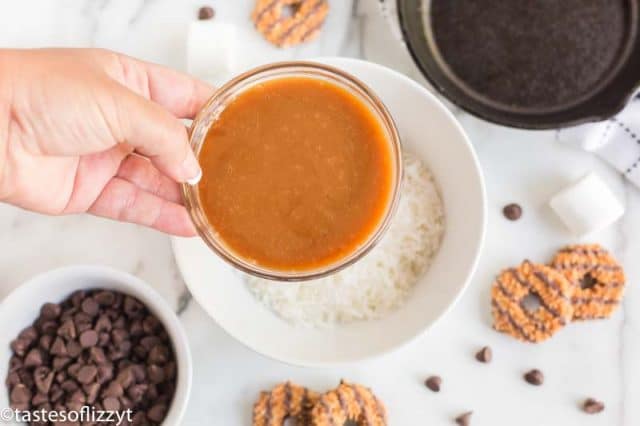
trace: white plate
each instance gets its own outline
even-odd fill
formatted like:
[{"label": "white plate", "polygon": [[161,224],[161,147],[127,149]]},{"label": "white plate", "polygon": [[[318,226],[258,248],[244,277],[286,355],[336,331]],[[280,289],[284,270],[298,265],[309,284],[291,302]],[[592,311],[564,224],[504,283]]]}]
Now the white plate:
[{"label": "white plate", "polygon": [[412,340],[431,326],[450,309],[463,292],[475,269],[484,237],[486,222],[486,199],[482,174],[474,151],[464,132],[453,116],[435,96],[405,76],[376,64],[346,58],[328,58],[318,61],[343,69],[359,78],[376,92],[391,111],[399,129],[404,149],[417,154],[428,166],[438,181],[445,205],[446,229],[441,248],[430,269],[418,282],[408,302],[396,312],[380,320],[349,324],[328,329],[312,329],[296,327],[282,320],[253,298],[245,286],[241,275],[210,251],[200,239],[173,239],[173,247],[177,262],[186,283],[194,297],[217,323],[232,336],[256,352],[287,363],[308,366],[326,366],[362,360],[391,351]]}]

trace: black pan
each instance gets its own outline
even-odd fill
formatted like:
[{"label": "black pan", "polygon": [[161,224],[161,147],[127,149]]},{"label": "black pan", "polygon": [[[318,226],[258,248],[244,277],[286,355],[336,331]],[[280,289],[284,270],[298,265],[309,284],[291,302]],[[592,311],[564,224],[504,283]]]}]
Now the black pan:
[{"label": "black pan", "polygon": [[640,19],[639,0],[629,0],[630,13],[629,32],[629,42],[618,66],[612,70],[606,82],[580,101],[570,106],[536,111],[525,111],[492,102],[479,96],[458,81],[438,57],[434,43],[429,40],[431,32],[428,6],[429,0],[397,0],[397,10],[404,39],[415,62],[425,76],[440,93],[464,110],[483,119],[506,126],[531,129],[553,129],[608,119],[623,109],[632,96],[640,87],[640,40],[638,36],[638,23]]}]

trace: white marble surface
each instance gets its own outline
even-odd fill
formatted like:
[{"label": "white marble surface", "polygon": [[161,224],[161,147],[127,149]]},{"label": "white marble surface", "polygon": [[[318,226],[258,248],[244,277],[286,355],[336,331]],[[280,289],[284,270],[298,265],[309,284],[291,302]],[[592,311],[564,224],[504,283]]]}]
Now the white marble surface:
[{"label": "white marble surface", "polygon": [[[391,425],[453,425],[451,418],[463,411],[474,410],[472,425],[570,425],[635,426],[640,424],[640,240],[640,191],[626,183],[618,174],[591,155],[564,147],[555,142],[556,132],[526,132],[497,127],[457,112],[476,148],[485,173],[489,200],[489,228],[481,262],[471,287],[454,310],[429,333],[401,351],[372,362],[328,370],[294,368],[257,356],[227,336],[190,298],[176,268],[167,237],[145,229],[86,216],[49,218],[0,205],[0,298],[33,274],[61,265],[86,262],[111,265],[133,273],[148,281],[166,297],[180,314],[191,342],[194,358],[194,389],[184,425],[249,425],[251,405],[258,391],[286,378],[320,388],[332,387],[341,377],[371,385],[388,405]],[[501,268],[527,258],[545,261],[559,245],[574,241],[545,203],[559,188],[588,171],[597,171],[613,188],[628,210],[621,221],[589,239],[611,248],[627,268],[629,284],[623,305],[611,320],[571,325],[549,342],[535,346],[521,344],[495,332],[490,328],[489,289],[493,277]],[[186,27],[202,3],[211,3],[218,11],[218,18],[233,21],[250,31],[247,17],[253,0],[25,0],[0,2],[0,47],[64,46],[101,46],[183,69]],[[309,46],[284,52],[264,48],[259,54],[260,60],[339,54],[366,58],[396,68],[422,81],[405,52],[393,40],[376,11],[376,0],[361,0],[350,15],[334,16],[319,41]],[[506,221],[499,213],[503,204],[517,200],[524,208],[524,219],[514,223]],[[591,417],[581,412],[578,404],[589,395],[605,401],[606,411]],[[546,383],[538,389],[520,379],[523,372],[536,366],[546,374]],[[426,375],[434,373],[444,376],[443,390],[438,394],[429,393],[421,383]],[[484,344],[494,348],[494,361],[486,366],[475,361],[472,354]],[[339,10],[351,2],[333,0]]]}]

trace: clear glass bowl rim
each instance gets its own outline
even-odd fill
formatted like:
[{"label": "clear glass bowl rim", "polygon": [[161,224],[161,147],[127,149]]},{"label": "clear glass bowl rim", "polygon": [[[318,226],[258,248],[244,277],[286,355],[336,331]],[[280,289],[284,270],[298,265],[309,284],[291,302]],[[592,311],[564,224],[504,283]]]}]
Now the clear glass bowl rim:
[{"label": "clear glass bowl rim", "polygon": [[384,217],[374,232],[355,250],[339,261],[319,268],[306,270],[282,270],[263,267],[244,259],[225,246],[216,236],[205,215],[199,200],[198,186],[185,183],[181,186],[185,206],[201,239],[206,243],[208,247],[226,262],[237,269],[251,275],[275,281],[296,282],[321,278],[337,272],[356,262],[373,249],[386,232],[395,213],[399,201],[403,175],[403,167],[401,142],[395,122],[385,105],[373,91],[361,81],[352,75],[337,68],[319,63],[307,61],[288,61],[274,63],[258,67],[239,75],[217,89],[194,119],[189,130],[190,145],[194,152],[198,156],[210,125],[224,108],[237,94],[259,82],[276,78],[302,76],[326,79],[348,90],[369,105],[386,130],[391,147],[394,170],[391,199]]}]

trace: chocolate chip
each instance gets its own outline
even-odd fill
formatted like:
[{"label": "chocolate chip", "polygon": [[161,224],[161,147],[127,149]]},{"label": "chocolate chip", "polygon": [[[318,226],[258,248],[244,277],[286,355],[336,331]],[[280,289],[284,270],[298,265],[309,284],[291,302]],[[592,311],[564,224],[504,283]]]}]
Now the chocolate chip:
[{"label": "chocolate chip", "polygon": [[165,381],[165,377],[164,370],[163,368],[157,365],[152,364],[147,367],[147,374],[151,383],[156,384],[157,384],[161,383]]},{"label": "chocolate chip", "polygon": [[164,345],[155,345],[149,352],[147,360],[150,364],[159,364],[164,365],[169,359],[169,352],[168,348]]},{"label": "chocolate chip", "polygon": [[127,397],[125,396],[121,397],[120,396],[119,400],[121,407],[122,410],[126,410],[132,408],[134,405],[133,401]]},{"label": "chocolate chip", "polygon": [[164,418],[167,410],[167,406],[164,404],[154,404],[147,412],[147,417],[152,421],[157,422],[161,422]]},{"label": "chocolate chip", "polygon": [[126,296],[124,299],[124,312],[130,317],[136,317],[141,313],[143,309],[143,305],[130,296]]},{"label": "chocolate chip", "polygon": [[89,360],[98,365],[101,365],[107,362],[106,356],[103,349],[99,347],[95,346],[89,349]]},{"label": "chocolate chip", "polygon": [[53,369],[56,371],[64,369],[71,361],[71,357],[61,356],[57,356],[53,358],[52,366],[53,364]]},{"label": "chocolate chip", "polygon": [[99,310],[99,305],[97,301],[93,298],[89,297],[82,301],[81,306],[81,310],[86,314],[91,317],[95,317],[98,314]]},{"label": "chocolate chip", "polygon": [[60,316],[61,312],[61,308],[58,304],[50,303],[46,303],[40,308],[40,313],[41,317],[49,320],[56,319]]},{"label": "chocolate chip", "polygon": [[62,339],[61,337],[56,337],[50,349],[50,353],[57,356],[66,357],[68,354],[67,350],[66,345]]},{"label": "chocolate chip", "polygon": [[96,400],[99,393],[101,387],[99,383],[95,382],[94,382],[84,385],[83,386],[83,390],[86,396],[86,402],[89,404],[93,404]]},{"label": "chocolate chip", "polygon": [[100,333],[99,334],[98,345],[102,347],[104,347],[108,345],[110,341],[110,334],[106,332],[102,332]]},{"label": "chocolate chip", "polygon": [[139,383],[145,380],[147,376],[146,369],[144,365],[139,364],[135,364],[130,366],[130,368],[134,376],[135,381]]},{"label": "chocolate chip", "polygon": [[72,319],[66,319],[58,329],[57,334],[62,337],[68,340],[70,339],[74,339],[76,336],[76,330],[75,325]]},{"label": "chocolate chip", "polygon": [[533,385],[538,386],[542,385],[544,381],[544,377],[543,373],[539,370],[538,369],[534,369],[524,374],[524,378],[528,383]]},{"label": "chocolate chip", "polygon": [[137,384],[128,388],[127,393],[127,394],[132,401],[136,403],[140,402],[145,395],[149,386],[146,384]]},{"label": "chocolate chip", "polygon": [[76,290],[70,297],[71,302],[73,306],[73,307],[77,308],[79,307],[86,296],[86,292],[83,290]]},{"label": "chocolate chip", "polygon": [[98,370],[97,379],[98,383],[102,384],[112,379],[114,374],[113,370],[113,366],[109,363],[108,364],[100,365],[98,366]]},{"label": "chocolate chip", "polygon": [[98,320],[96,321],[94,329],[99,333],[104,331],[109,332],[110,332],[112,328],[112,324],[111,320],[108,316],[104,314],[99,316]]},{"label": "chocolate chip", "polygon": [[43,393],[38,393],[31,399],[31,404],[35,406],[39,406],[48,402],[49,398],[47,394]]},{"label": "chocolate chip", "polygon": [[172,380],[176,378],[177,368],[176,363],[174,362],[170,362],[165,365],[165,375],[168,380]]},{"label": "chocolate chip", "polygon": [[81,353],[82,351],[82,347],[78,341],[74,340],[70,340],[67,344],[66,346],[67,352],[70,357],[74,358],[78,357]]},{"label": "chocolate chip", "polygon": [[76,391],[79,387],[79,386],[75,380],[71,379],[67,379],[62,384],[61,382],[60,387],[65,393],[70,394]]},{"label": "chocolate chip", "polygon": [[138,337],[143,335],[144,333],[142,322],[141,320],[137,319],[132,321],[129,327],[129,331],[132,337]]},{"label": "chocolate chip", "polygon": [[39,325],[39,329],[43,334],[50,335],[56,335],[56,333],[58,328],[58,324],[56,321],[50,320],[52,321],[47,321],[43,322]]},{"label": "chocolate chip", "polygon": [[93,330],[90,329],[85,331],[80,335],[79,342],[80,342],[80,346],[84,348],[88,348],[94,346],[98,343],[98,334]]},{"label": "chocolate chip", "polygon": [[20,383],[14,386],[10,393],[10,399],[11,403],[27,403],[31,401],[32,395],[31,391],[27,387],[25,384]]},{"label": "chocolate chip", "polygon": [[49,351],[51,347],[54,337],[50,335],[44,335],[40,336],[39,343],[39,347],[45,351]]},{"label": "chocolate chip", "polygon": [[521,218],[522,214],[522,210],[521,206],[515,203],[513,203],[506,205],[503,209],[503,213],[504,215],[508,220],[515,221]]},{"label": "chocolate chip", "polygon": [[53,382],[55,373],[48,367],[41,366],[34,369],[34,381],[38,391],[44,394],[48,393]]},{"label": "chocolate chip", "polygon": [[52,403],[53,403],[57,402],[64,394],[64,392],[61,388],[61,387],[55,384],[51,386],[51,388],[49,394]]},{"label": "chocolate chip", "polygon": [[35,327],[31,326],[24,328],[20,333],[19,332],[18,338],[27,342],[30,344],[34,342],[38,337],[38,333]]},{"label": "chocolate chip", "polygon": [[5,383],[8,388],[10,388],[14,386],[19,383],[20,383],[21,380],[19,375],[17,372],[13,371],[8,374]]},{"label": "chocolate chip", "polygon": [[215,11],[212,7],[208,6],[204,6],[200,8],[198,12],[198,16],[199,20],[207,20],[212,19],[215,15]]},{"label": "chocolate chip", "polygon": [[154,334],[157,332],[161,325],[159,321],[155,316],[149,315],[143,321],[143,331],[147,334]]},{"label": "chocolate chip", "polygon": [[455,422],[460,426],[469,426],[470,424],[470,420],[473,412],[469,410],[469,412],[464,413],[455,418]]},{"label": "chocolate chip", "polygon": [[441,387],[442,380],[441,377],[437,376],[429,376],[425,381],[425,386],[429,389],[434,392],[439,392]]},{"label": "chocolate chip", "polygon": [[9,371],[12,372],[16,371],[22,367],[23,365],[23,360],[19,357],[17,355],[13,355],[10,359],[9,366]]},{"label": "chocolate chip", "polygon": [[82,384],[86,384],[92,381],[96,378],[97,372],[97,368],[91,365],[87,365],[80,368],[77,374],[77,380]]},{"label": "chocolate chip", "polygon": [[583,411],[589,414],[595,414],[599,413],[603,411],[605,407],[604,403],[595,399],[591,398],[587,398],[584,402],[583,405]]},{"label": "chocolate chip", "polygon": [[10,347],[13,352],[21,357],[25,355],[30,346],[29,342],[23,339],[21,339],[17,338],[11,342]]},{"label": "chocolate chip", "polygon": [[123,386],[116,380],[110,382],[102,392],[102,396],[105,397],[119,397],[123,395],[124,393]]},{"label": "chocolate chip", "polygon": [[117,328],[112,330],[111,335],[111,340],[114,344],[118,345],[120,344],[129,337],[129,333],[126,330]]},{"label": "chocolate chip", "polygon": [[118,411],[120,408],[120,403],[118,399],[113,397],[108,397],[104,399],[103,400],[103,406],[105,410],[110,411]]},{"label": "chocolate chip", "polygon": [[109,306],[113,304],[115,300],[115,296],[113,292],[109,291],[99,291],[94,295],[94,299],[99,305],[104,306]]},{"label": "chocolate chip", "polygon": [[161,340],[156,336],[146,336],[140,340],[140,344],[149,352],[152,348],[161,343]]},{"label": "chocolate chip", "polygon": [[42,365],[43,361],[43,355],[41,350],[37,348],[33,348],[35,349],[30,350],[26,356],[24,360],[24,367],[36,367]]},{"label": "chocolate chip", "polygon": [[480,362],[487,363],[491,362],[492,358],[492,351],[490,347],[486,346],[476,353],[475,358]]},{"label": "chocolate chip", "polygon": [[119,372],[115,380],[125,389],[129,387],[134,381],[135,380],[135,376],[131,368],[126,368]]},{"label": "chocolate chip", "polygon": [[146,413],[142,412],[137,412],[139,413],[134,414],[131,422],[132,426],[140,426],[148,424],[148,418],[146,417]]}]

